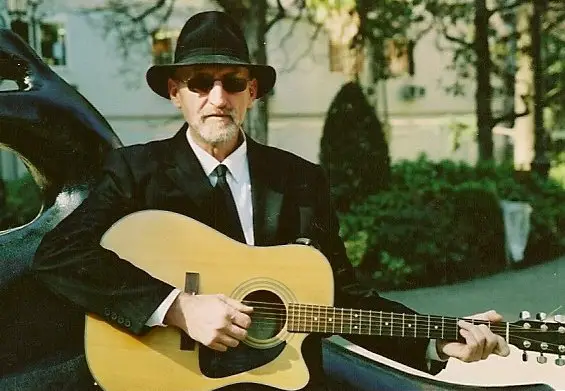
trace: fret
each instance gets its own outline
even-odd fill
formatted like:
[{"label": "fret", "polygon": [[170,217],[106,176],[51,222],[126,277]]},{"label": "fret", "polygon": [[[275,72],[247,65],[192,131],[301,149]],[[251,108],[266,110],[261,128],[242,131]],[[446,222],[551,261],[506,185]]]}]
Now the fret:
[{"label": "fret", "polygon": [[314,305],[310,305],[311,309],[311,330],[309,331],[315,332],[316,330],[317,318],[315,314],[316,306]]},{"label": "fret", "polygon": [[358,334],[363,334],[362,332],[363,322],[363,318],[361,310],[355,310],[354,317],[355,315],[356,325],[356,330]]},{"label": "fret", "polygon": [[326,305],[325,310],[325,317],[324,321],[325,319],[324,326],[324,332],[327,333],[328,321],[328,308]]},{"label": "fret", "polygon": [[459,339],[458,338],[459,328],[458,324],[459,318],[457,318],[459,317],[455,318],[455,340]]},{"label": "fret", "polygon": [[509,340],[509,322],[506,322],[506,341],[507,343],[511,342]]},{"label": "fret", "polygon": [[313,329],[313,324],[314,320],[313,317],[313,307],[312,305],[308,305],[306,306],[307,314],[307,320],[309,323],[309,327],[307,331],[312,331]]},{"label": "fret", "polygon": [[391,335],[392,333],[392,326],[389,319],[391,319],[383,313],[382,332],[381,336],[382,335]]},{"label": "fret", "polygon": [[441,334],[441,339],[444,339],[444,318],[442,315],[442,319]]},{"label": "fret", "polygon": [[358,318],[359,322],[359,334],[362,335],[370,335],[370,321],[371,317],[370,315],[370,311],[364,310],[359,310]]},{"label": "fret", "polygon": [[357,334],[363,334],[363,329],[362,331],[363,325],[363,318],[361,310],[356,310],[354,314],[356,322],[355,331],[356,329]]},{"label": "fret", "polygon": [[331,328],[332,333],[334,333],[336,332],[335,325],[335,308],[332,307],[331,310],[332,312],[330,316],[332,316],[327,320],[330,322],[332,329]]},{"label": "fret", "polygon": [[312,330],[313,322],[312,324],[313,320],[311,309],[309,304],[305,305],[305,310],[306,314],[305,321],[305,331],[310,331]]},{"label": "fret", "polygon": [[343,334],[344,314],[343,316],[344,310],[345,309],[341,308],[341,317],[340,321],[341,319],[340,326],[340,333]]},{"label": "fret", "polygon": [[417,320],[417,316],[418,315],[414,314],[414,336],[416,339],[417,335],[417,327],[418,323]]},{"label": "fret", "polygon": [[[439,326],[436,324],[433,325],[433,327],[432,334],[433,338],[438,338],[442,335],[437,331],[439,330]],[[441,333],[443,333],[443,329],[442,328]],[[434,324],[436,322],[436,320],[434,320]]]},{"label": "fret", "polygon": [[296,316],[298,319],[298,323],[295,328],[297,332],[300,332],[300,326],[301,318],[300,309],[301,305],[299,304],[297,304],[297,311]]},{"label": "fret", "polygon": [[313,305],[311,306],[312,310],[312,330],[313,332],[318,331],[319,327],[318,322],[318,316],[316,316],[316,312],[317,306],[315,305]]},{"label": "fret", "polygon": [[427,318],[428,318],[427,329],[427,338],[430,339],[430,315],[428,315]]},{"label": "fret", "polygon": [[368,327],[368,335],[372,335],[372,323],[371,325],[372,319],[372,311],[368,311],[368,320],[369,318]]},{"label": "fret", "polygon": [[406,336],[405,335],[405,315],[406,314],[402,313],[402,337]]},{"label": "fret", "polygon": [[[319,332],[319,307],[316,305],[312,305],[312,331],[315,332]],[[316,312],[317,310],[318,312],[318,313]]]},{"label": "fret", "polygon": [[393,317],[394,315],[392,311],[391,313],[390,330],[390,335],[393,336],[394,319]]},{"label": "fret", "polygon": [[321,308],[320,306],[316,306],[317,310],[317,315],[315,319],[316,321],[317,329],[316,331],[320,332],[321,330],[321,326],[320,322],[321,316]]},{"label": "fret", "polygon": [[379,326],[379,334],[377,335],[382,335],[382,326],[383,318],[382,320],[383,312],[381,311],[379,311],[380,315]]}]

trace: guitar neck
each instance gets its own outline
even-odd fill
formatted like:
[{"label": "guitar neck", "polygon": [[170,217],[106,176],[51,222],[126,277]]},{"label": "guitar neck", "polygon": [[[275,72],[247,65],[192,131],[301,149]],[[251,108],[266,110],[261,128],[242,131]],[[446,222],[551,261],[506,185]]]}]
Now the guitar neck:
[{"label": "guitar neck", "polygon": [[[292,332],[321,333],[352,335],[366,335],[439,339],[450,340],[462,340],[457,323],[461,318],[427,315],[399,313],[369,310],[349,309],[326,306],[299,304],[290,304],[288,310],[287,331]],[[487,325],[494,333],[502,336],[508,341],[509,323],[498,323],[494,325],[487,321],[464,319],[470,323]]]}]

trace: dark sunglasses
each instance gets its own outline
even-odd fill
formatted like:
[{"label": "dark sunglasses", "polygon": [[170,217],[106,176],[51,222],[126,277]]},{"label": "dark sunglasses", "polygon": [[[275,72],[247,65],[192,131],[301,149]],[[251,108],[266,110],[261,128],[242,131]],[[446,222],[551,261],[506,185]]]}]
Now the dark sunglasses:
[{"label": "dark sunglasses", "polygon": [[213,87],[216,80],[221,81],[224,90],[229,93],[235,93],[243,91],[247,88],[248,80],[247,78],[231,74],[227,74],[218,78],[208,74],[198,74],[193,77],[185,81],[185,83],[190,91],[198,93],[209,93]]}]

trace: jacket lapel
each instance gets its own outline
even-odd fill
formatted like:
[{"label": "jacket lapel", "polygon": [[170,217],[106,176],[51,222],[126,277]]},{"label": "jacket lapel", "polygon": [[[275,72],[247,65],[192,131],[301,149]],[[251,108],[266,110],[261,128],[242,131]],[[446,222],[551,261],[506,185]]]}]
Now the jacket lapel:
[{"label": "jacket lapel", "polygon": [[202,167],[198,161],[196,156],[190,147],[186,138],[186,131],[189,126],[185,123],[173,138],[170,139],[171,142],[168,157],[168,166],[165,170],[164,174],[181,189],[184,194],[187,194],[198,207],[203,207],[205,203],[209,198],[212,187]]},{"label": "jacket lapel", "polygon": [[[255,245],[266,245],[276,243],[283,198],[282,186],[280,182],[284,179],[272,172],[277,171],[277,162],[272,160],[272,155],[268,153],[266,147],[247,137],[248,145],[248,161],[251,181]],[[205,220],[210,217],[205,215],[213,188],[209,181],[196,156],[188,144],[185,133],[188,127],[186,122],[173,138],[169,139],[170,143],[167,147],[167,166],[163,174],[196,204],[199,210],[198,214]]]},{"label": "jacket lapel", "polygon": [[283,200],[283,194],[281,190],[285,186],[275,186],[275,180],[281,180],[274,174],[277,162],[273,162],[269,154],[266,153],[266,148],[254,141],[249,137],[247,137],[248,145],[248,161],[251,181],[253,212],[253,218],[255,245],[267,245],[276,243],[276,237],[278,230],[280,216]]}]

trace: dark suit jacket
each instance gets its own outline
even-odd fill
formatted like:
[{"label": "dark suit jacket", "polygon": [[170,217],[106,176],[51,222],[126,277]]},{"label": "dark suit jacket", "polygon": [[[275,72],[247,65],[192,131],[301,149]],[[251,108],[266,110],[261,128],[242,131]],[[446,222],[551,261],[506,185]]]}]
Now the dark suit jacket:
[{"label": "dark suit jacket", "polygon": [[[182,213],[209,225],[211,185],[185,137],[186,123],[173,138],[122,148],[111,152],[97,185],[86,200],[69,216],[44,238],[36,254],[34,268],[36,276],[55,292],[65,297],[86,310],[104,317],[107,321],[132,333],[139,334],[144,332],[147,319],[170,292],[172,287],[128,263],[120,260],[114,253],[99,246],[100,237],[115,221],[132,212],[147,209],[161,209]],[[379,297],[361,298],[348,293],[348,289],[355,281],[353,269],[347,259],[343,243],[338,234],[338,222],[329,198],[329,187],[321,168],[290,153],[256,143],[248,137],[248,157],[252,189],[253,215],[255,245],[268,246],[290,243],[301,237],[313,239],[330,262],[334,272],[336,289],[335,302],[336,306],[357,307],[399,312],[414,312],[400,304]],[[426,370],[425,353],[428,340],[400,340],[383,337],[351,337],[353,341],[374,351],[421,370]],[[320,359],[319,338],[310,338],[305,344],[306,359],[315,374],[320,371]]]}]

